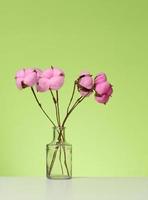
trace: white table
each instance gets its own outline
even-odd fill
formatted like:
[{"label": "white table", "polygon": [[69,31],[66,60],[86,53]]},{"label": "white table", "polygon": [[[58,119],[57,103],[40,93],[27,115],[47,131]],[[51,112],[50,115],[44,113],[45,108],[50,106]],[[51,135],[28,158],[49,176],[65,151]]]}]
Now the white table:
[{"label": "white table", "polygon": [[148,178],[107,178],[78,178],[74,178],[70,180],[49,180],[45,178],[39,177],[0,177],[0,200],[148,200]]}]

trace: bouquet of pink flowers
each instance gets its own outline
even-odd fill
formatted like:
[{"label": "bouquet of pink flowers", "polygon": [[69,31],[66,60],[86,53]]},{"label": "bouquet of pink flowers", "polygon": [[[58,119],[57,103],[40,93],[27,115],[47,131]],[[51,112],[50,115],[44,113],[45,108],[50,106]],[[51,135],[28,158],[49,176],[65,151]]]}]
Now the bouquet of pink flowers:
[{"label": "bouquet of pink flowers", "polygon": [[[63,121],[63,123],[60,123],[60,119],[59,104],[58,90],[63,86],[65,76],[64,71],[58,68],[50,66],[52,67],[43,71],[39,69],[34,69],[30,68],[26,69],[23,69],[17,72],[15,77],[16,81],[16,85],[19,90],[20,88],[20,90],[25,88],[30,87],[35,98],[38,104],[48,119],[50,119],[51,122],[55,127],[56,125],[47,114],[43,108],[37,97],[37,96],[33,87],[35,86],[37,92],[43,92],[50,91],[54,102],[56,106],[57,118],[57,126],[64,126],[67,119],[70,114],[82,100],[89,96],[94,92],[94,97],[95,95],[96,102],[104,104],[106,104],[111,96],[113,91],[112,86],[107,80],[106,74],[105,73],[101,73],[97,75],[94,79],[90,73],[86,72],[81,73],[79,77],[74,81],[74,84],[71,98],[69,104],[68,103],[67,113]],[[77,86],[77,89],[80,93],[80,97],[76,100],[74,104],[71,106],[74,96],[76,89]],[[55,91],[55,94],[52,92]]]},{"label": "bouquet of pink flowers", "polygon": [[[73,111],[86,97],[90,97],[93,93],[97,103],[106,104],[111,96],[113,91],[112,86],[108,81],[105,73],[100,73],[93,78],[93,77],[90,73],[86,72],[81,73],[78,78],[74,81],[72,93],[67,107],[65,116],[63,120],[61,120],[60,112],[59,97],[59,90],[63,85],[65,76],[64,71],[56,67],[51,66],[51,68],[47,68],[46,70],[42,70],[37,68],[32,68],[22,69],[17,72],[15,77],[16,81],[16,84],[17,88],[21,90],[30,87],[34,97],[40,108],[45,115],[52,124],[54,127],[58,127],[59,129],[58,134],[59,134],[58,138],[58,142],[55,144],[60,144],[64,136],[63,137],[63,132],[61,131],[65,126],[65,124],[68,118]],[[45,110],[39,100],[36,92],[47,92],[48,90],[51,94],[55,108],[56,118],[56,122],[53,121],[51,117]],[[74,102],[74,97],[76,90],[80,93],[79,99],[78,97]],[[53,162],[53,158],[50,164],[50,173],[51,171]]]}]

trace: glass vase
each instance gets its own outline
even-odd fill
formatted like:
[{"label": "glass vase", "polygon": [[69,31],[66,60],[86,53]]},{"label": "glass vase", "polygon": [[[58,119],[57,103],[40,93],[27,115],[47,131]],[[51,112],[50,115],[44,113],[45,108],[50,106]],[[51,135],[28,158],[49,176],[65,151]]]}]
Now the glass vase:
[{"label": "glass vase", "polygon": [[50,143],[46,145],[46,174],[47,178],[52,179],[68,179],[72,178],[72,145],[66,142],[65,137],[65,127],[53,127],[53,139]]}]

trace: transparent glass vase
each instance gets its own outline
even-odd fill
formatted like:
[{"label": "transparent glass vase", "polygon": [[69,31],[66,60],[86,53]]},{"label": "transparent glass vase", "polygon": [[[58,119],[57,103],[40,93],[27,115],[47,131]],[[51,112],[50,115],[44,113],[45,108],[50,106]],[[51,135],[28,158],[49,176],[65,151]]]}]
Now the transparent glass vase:
[{"label": "transparent glass vase", "polygon": [[68,179],[72,178],[72,145],[66,142],[65,137],[65,127],[53,127],[53,139],[50,143],[46,145],[46,174],[47,178],[52,179]]}]

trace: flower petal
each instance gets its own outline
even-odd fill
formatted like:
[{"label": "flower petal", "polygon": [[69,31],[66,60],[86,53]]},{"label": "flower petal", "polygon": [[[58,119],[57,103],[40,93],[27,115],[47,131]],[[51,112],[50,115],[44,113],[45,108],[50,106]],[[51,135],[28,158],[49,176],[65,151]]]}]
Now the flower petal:
[{"label": "flower petal", "polygon": [[41,70],[37,68],[38,69],[35,69],[37,75],[37,79],[38,81],[40,77],[41,79],[42,74],[42,70]]},{"label": "flower petal", "polygon": [[110,89],[111,85],[106,81],[107,82],[103,82],[96,85],[95,90],[98,94],[102,95],[108,93],[108,92]]},{"label": "flower petal", "polygon": [[81,97],[82,96],[89,96],[93,93],[91,91],[87,92],[86,92],[82,90],[80,90]]},{"label": "flower petal", "polygon": [[23,79],[24,78],[16,78],[16,84],[17,88],[21,90],[22,88],[23,90],[23,83],[22,85]]},{"label": "flower petal", "polygon": [[64,77],[64,71],[63,70],[56,67],[54,67],[53,70],[53,76],[59,76],[63,75]]},{"label": "flower petal", "polygon": [[89,75],[87,75],[81,78],[80,79],[78,84],[85,88],[90,89],[92,89],[93,85],[93,78]]},{"label": "flower petal", "polygon": [[25,70],[23,69],[16,72],[16,78],[24,78],[25,74]]},{"label": "flower petal", "polygon": [[111,86],[107,93],[108,96],[111,96],[113,92],[113,90],[112,86]]},{"label": "flower petal", "polygon": [[56,77],[51,77],[53,78],[49,79],[49,88],[53,90],[57,90],[61,88],[63,86],[64,82],[64,76],[54,76]]},{"label": "flower petal", "polygon": [[30,68],[26,68],[28,69],[25,69],[25,76],[27,76],[35,71],[33,70],[35,69]]},{"label": "flower petal", "polygon": [[26,85],[31,87],[32,86],[37,82],[37,76],[36,72],[31,72],[33,73],[27,73],[29,74],[25,76],[24,80],[24,84],[26,84]]},{"label": "flower petal", "polygon": [[47,68],[49,69],[44,70],[41,75],[43,78],[48,78],[49,80],[52,76],[53,78],[53,69],[51,68]]},{"label": "flower petal", "polygon": [[37,91],[40,92],[44,92],[48,90],[49,90],[49,79],[45,78],[40,78],[38,81],[37,85],[36,86]]},{"label": "flower petal", "polygon": [[109,98],[109,96],[107,95],[104,95],[100,96],[95,96],[96,101],[99,103],[107,104],[106,103],[108,102]]},{"label": "flower petal", "polygon": [[102,83],[107,81],[107,78],[105,73],[99,73],[95,78],[95,84],[97,84]]}]

